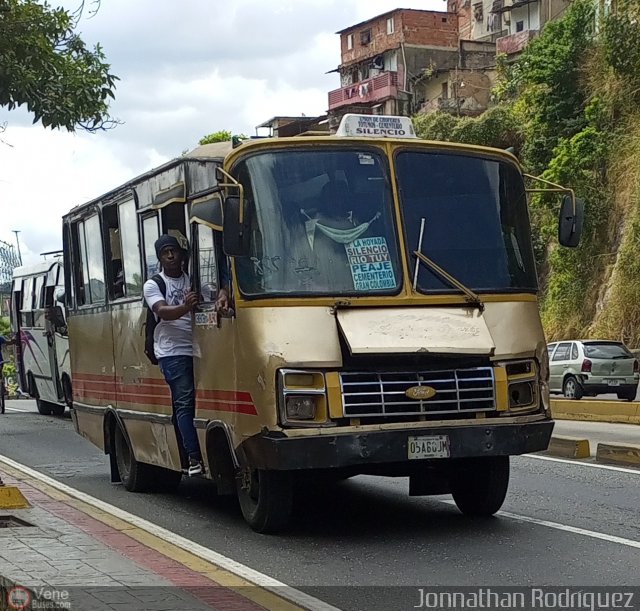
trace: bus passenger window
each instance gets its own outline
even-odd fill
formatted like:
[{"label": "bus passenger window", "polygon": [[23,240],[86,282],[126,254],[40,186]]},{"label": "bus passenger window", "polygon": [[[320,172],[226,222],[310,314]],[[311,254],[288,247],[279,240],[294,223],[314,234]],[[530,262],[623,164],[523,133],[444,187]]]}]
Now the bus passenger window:
[{"label": "bus passenger window", "polygon": [[152,216],[148,216],[142,220],[145,270],[145,279],[149,279],[159,271],[159,267],[154,245],[159,236],[158,219],[157,215],[153,214]]},{"label": "bus passenger window", "polygon": [[219,285],[218,265],[219,251],[213,230],[205,225],[197,225],[198,265],[198,274],[201,298],[203,303],[211,303],[216,301]]},{"label": "bus passenger window", "polygon": [[141,258],[139,244],[137,219],[135,201],[132,199],[119,205],[119,216],[121,247],[122,253],[124,293],[128,296],[138,296],[142,294]]},{"label": "bus passenger window", "polygon": [[105,287],[102,242],[100,232],[100,222],[97,214],[83,221],[78,222],[74,229],[74,257],[76,274],[75,279],[78,305],[83,305],[99,303],[103,303],[105,298]]}]

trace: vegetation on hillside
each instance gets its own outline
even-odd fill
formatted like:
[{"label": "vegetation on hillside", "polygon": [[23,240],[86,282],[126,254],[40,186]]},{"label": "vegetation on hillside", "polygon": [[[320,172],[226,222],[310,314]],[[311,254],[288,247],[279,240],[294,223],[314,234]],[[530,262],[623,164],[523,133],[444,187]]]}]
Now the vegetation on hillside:
[{"label": "vegetation on hillside", "polygon": [[530,205],[535,251],[542,291],[541,310],[548,339],[596,336],[621,339],[634,346],[640,345],[640,259],[637,254],[640,237],[640,135],[638,104],[640,100],[640,12],[638,0],[622,0],[614,13],[599,17],[591,0],[578,0],[572,3],[562,18],[549,24],[512,65],[500,60],[493,107],[478,118],[462,118],[439,113],[414,117],[418,135],[431,139],[468,142],[504,148],[513,146],[526,171],[574,189],[586,202],[586,222],[581,245],[574,250],[557,246],[557,198],[536,195]]}]

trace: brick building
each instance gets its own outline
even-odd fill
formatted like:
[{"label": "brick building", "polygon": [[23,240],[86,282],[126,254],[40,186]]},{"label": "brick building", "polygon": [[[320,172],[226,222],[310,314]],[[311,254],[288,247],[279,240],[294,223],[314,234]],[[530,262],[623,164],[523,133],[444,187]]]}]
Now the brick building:
[{"label": "brick building", "polygon": [[334,129],[343,115],[348,112],[371,114],[396,114],[407,115],[417,111],[424,102],[419,84],[425,77],[437,71],[450,70],[459,64],[457,15],[448,12],[396,9],[339,31],[341,46],[341,64],[336,70],[340,75],[341,87],[328,94],[330,126]]},{"label": "brick building", "polygon": [[569,7],[570,0],[500,0],[447,0],[447,11],[457,14],[460,39],[496,43],[496,52],[505,54],[510,58],[515,58],[538,33],[547,22],[558,18]]}]

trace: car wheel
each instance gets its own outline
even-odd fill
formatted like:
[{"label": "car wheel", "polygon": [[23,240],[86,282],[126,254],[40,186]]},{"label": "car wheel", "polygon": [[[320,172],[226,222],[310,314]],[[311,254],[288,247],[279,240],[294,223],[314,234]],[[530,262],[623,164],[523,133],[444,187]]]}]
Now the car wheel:
[{"label": "car wheel", "polygon": [[581,399],[584,393],[583,388],[574,376],[568,376],[565,380],[563,384],[563,394],[565,398],[570,399],[575,399],[577,400]]},{"label": "car wheel", "polygon": [[616,392],[618,399],[625,400],[630,402],[635,400],[637,389],[633,388],[634,389],[627,389]]}]

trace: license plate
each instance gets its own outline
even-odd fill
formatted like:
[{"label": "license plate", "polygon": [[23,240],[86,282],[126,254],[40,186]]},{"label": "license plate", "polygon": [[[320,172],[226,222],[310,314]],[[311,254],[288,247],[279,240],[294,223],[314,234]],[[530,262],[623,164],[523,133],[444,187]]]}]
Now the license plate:
[{"label": "license plate", "polygon": [[408,459],[442,458],[446,458],[450,457],[450,441],[448,435],[437,435],[433,436],[409,436],[407,445],[408,451]]},{"label": "license plate", "polygon": [[621,382],[619,379],[607,379],[607,384],[610,386],[619,386]]}]

